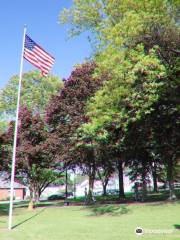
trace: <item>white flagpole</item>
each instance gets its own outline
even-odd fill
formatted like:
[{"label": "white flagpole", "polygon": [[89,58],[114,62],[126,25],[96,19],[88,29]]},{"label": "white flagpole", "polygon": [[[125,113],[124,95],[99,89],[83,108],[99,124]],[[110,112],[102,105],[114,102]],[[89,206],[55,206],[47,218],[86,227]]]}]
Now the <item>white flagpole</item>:
[{"label": "white flagpole", "polygon": [[12,162],[11,177],[11,181],[10,198],[9,214],[9,218],[8,229],[11,230],[12,228],[12,215],[13,205],[14,187],[15,170],[16,154],[17,139],[18,129],[18,124],[19,112],[20,100],[21,88],[22,78],[23,64],[23,60],[24,48],[25,42],[26,26],[24,27],[23,38],[22,48],[21,57],[20,66],[19,79],[18,94],[17,103],[16,116],[15,127],[14,136],[13,151]]}]

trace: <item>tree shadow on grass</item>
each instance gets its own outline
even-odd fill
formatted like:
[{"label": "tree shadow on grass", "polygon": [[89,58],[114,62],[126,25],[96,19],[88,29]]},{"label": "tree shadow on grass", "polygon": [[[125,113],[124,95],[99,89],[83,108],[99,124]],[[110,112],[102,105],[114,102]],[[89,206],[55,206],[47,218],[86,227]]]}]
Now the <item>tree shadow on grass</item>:
[{"label": "tree shadow on grass", "polygon": [[178,200],[164,200],[166,201],[152,202],[144,203],[145,205],[150,206],[163,206],[164,204],[164,206],[168,204],[180,204],[180,201]]},{"label": "tree shadow on grass", "polygon": [[[64,202],[51,202],[41,201],[43,202],[36,203],[34,204],[35,208],[43,207],[47,207],[62,206],[64,205]],[[3,203],[5,204],[0,204],[0,216],[8,216],[9,212],[9,203]],[[24,201],[20,202],[13,203],[13,208],[16,209],[24,209],[28,207],[29,203],[29,201],[24,202]],[[19,215],[19,211],[17,212],[15,212],[14,215]]]},{"label": "tree shadow on grass", "polygon": [[7,216],[9,211],[9,206],[7,205],[0,205],[0,216]]},{"label": "tree shadow on grass", "polygon": [[34,218],[42,213],[45,209],[44,207],[43,209],[39,211],[39,212],[28,218],[13,226],[12,229],[16,228],[21,225]]},{"label": "tree shadow on grass", "polygon": [[124,206],[116,205],[107,205],[99,206],[95,205],[97,206],[92,206],[86,207],[90,210],[90,214],[87,216],[100,216],[105,215],[114,216],[118,216],[126,214],[130,212],[131,211],[127,206],[123,205]]},{"label": "tree shadow on grass", "polygon": [[174,224],[174,227],[178,230],[180,230],[180,224]]},{"label": "tree shadow on grass", "polygon": [[5,223],[5,221],[0,221],[0,223]]}]

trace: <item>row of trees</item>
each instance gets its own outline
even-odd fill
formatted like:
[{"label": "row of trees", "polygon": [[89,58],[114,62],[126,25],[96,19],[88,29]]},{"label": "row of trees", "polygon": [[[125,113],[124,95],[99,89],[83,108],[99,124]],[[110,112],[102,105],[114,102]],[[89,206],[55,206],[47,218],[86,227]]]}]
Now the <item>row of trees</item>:
[{"label": "row of trees", "polygon": [[[123,178],[124,168],[128,169],[128,174],[132,180],[141,179],[143,186],[143,196],[145,197],[150,176],[153,176],[154,190],[157,191],[157,181],[168,181],[170,190],[170,198],[174,198],[174,181],[179,180],[179,144],[180,140],[179,129],[179,62],[180,32],[177,20],[178,8],[177,1],[139,0],[135,1],[127,0],[104,1],[96,0],[90,1],[75,0],[71,8],[64,10],[61,14],[61,21],[72,24],[71,35],[75,35],[85,31],[91,32],[91,39],[94,44],[94,53],[93,60],[76,67],[72,72],[69,78],[59,83],[55,77],[49,77],[55,83],[51,88],[41,87],[41,92],[37,91],[37,99],[40,104],[33,108],[30,91],[25,91],[26,87],[24,84],[24,98],[20,114],[17,155],[16,177],[26,182],[32,193],[38,197],[43,189],[51,182],[59,178],[64,170],[79,168],[85,174],[89,176],[89,185],[88,202],[91,203],[94,180],[98,177],[102,182],[105,194],[108,181],[113,172],[118,172],[119,178],[119,197],[125,199]],[[0,157],[0,167],[4,170],[9,170],[13,132],[13,121],[7,130],[0,135],[0,149],[2,153]],[[7,97],[6,89],[0,93],[0,106],[3,110],[9,107],[8,101],[12,99]],[[37,76],[32,78],[36,86],[43,86],[44,78],[39,81]],[[12,113],[15,108],[11,105],[10,112]],[[47,94],[47,88],[51,90]],[[51,93],[55,96],[50,98]]]},{"label": "row of trees", "polygon": [[[145,193],[149,174],[153,175],[155,191],[157,188],[157,179],[165,175],[169,183],[170,191],[170,198],[173,198],[173,183],[176,177],[176,171],[179,160],[179,99],[178,95],[179,89],[179,61],[180,35],[178,18],[179,8],[178,1],[156,1],[152,0],[122,1],[118,0],[112,1],[91,1],[75,0],[73,6],[69,9],[64,10],[61,15],[61,22],[71,24],[70,34],[73,36],[82,32],[87,31],[91,32],[92,42],[95,42],[95,58],[97,66],[95,76],[100,77],[107,75],[106,79],[102,87],[90,100],[87,104],[86,111],[86,115],[90,120],[81,126],[80,131],[81,146],[85,146],[93,148],[96,154],[103,144],[109,147],[108,152],[114,152],[114,162],[118,162],[118,167],[120,175],[122,176],[123,166],[129,167],[131,178],[136,179],[139,175],[143,183],[144,193]],[[120,181],[120,195],[123,196],[123,180],[121,176]]]}]

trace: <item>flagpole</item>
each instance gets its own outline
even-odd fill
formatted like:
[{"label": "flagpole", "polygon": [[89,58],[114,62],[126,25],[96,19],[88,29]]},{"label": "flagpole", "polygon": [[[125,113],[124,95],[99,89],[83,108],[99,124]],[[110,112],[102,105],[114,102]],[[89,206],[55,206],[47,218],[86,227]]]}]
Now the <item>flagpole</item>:
[{"label": "flagpole", "polygon": [[25,43],[26,27],[25,25],[24,28],[23,36],[22,47],[21,57],[20,66],[19,78],[18,93],[17,102],[16,117],[15,124],[14,137],[13,150],[12,163],[11,176],[11,180],[10,197],[9,214],[8,229],[11,230],[12,228],[12,217],[13,205],[14,187],[15,170],[16,156],[17,139],[18,129],[18,122],[19,114],[20,100],[21,88],[22,80],[23,62],[24,47]]}]

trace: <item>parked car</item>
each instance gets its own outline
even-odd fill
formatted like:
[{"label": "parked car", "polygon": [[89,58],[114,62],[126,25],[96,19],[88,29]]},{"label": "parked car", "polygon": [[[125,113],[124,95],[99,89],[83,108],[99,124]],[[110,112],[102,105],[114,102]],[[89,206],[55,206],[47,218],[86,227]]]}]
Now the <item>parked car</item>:
[{"label": "parked car", "polygon": [[180,187],[180,182],[174,182],[174,187],[175,189],[179,189]]},{"label": "parked car", "polygon": [[[74,196],[73,192],[68,192],[67,195],[69,197],[73,197]],[[64,194],[65,196],[65,193]]]},{"label": "parked car", "polygon": [[163,182],[157,182],[157,185],[159,190],[164,190],[169,188],[167,187],[169,187],[167,183]]},{"label": "parked car", "polygon": [[119,190],[115,189],[110,189],[106,191],[108,195],[118,195],[119,194]]},{"label": "parked car", "polygon": [[96,191],[98,192],[93,192],[93,195],[96,196],[102,196],[103,194],[103,192],[101,191]]},{"label": "parked car", "polygon": [[48,200],[64,200],[66,198],[65,195],[66,194],[55,194],[50,196],[49,195]]}]

